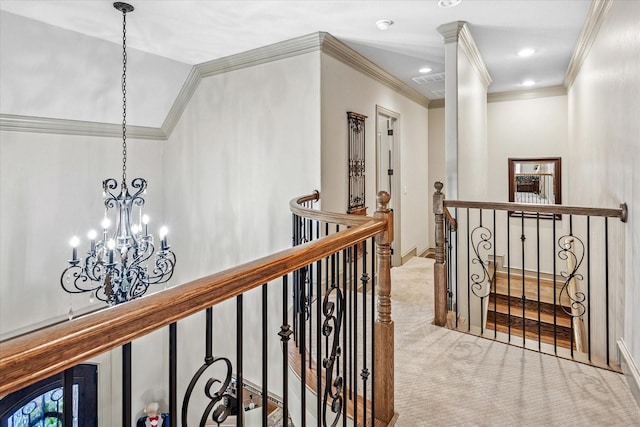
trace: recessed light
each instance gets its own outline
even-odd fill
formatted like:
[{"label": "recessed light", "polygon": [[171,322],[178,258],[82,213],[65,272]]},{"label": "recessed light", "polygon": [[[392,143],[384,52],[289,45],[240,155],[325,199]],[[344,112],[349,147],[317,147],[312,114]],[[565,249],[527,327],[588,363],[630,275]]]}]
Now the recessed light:
[{"label": "recessed light", "polygon": [[521,83],[522,86],[529,87],[535,85],[535,81],[531,80],[526,80]]},{"label": "recessed light", "polygon": [[377,28],[382,31],[387,30],[393,23],[393,21],[392,20],[384,19],[382,20],[378,20],[376,23]]},{"label": "recessed light", "polygon": [[531,48],[524,48],[518,52],[518,56],[523,57],[527,57],[532,55],[536,52],[535,49]]},{"label": "recessed light", "polygon": [[432,71],[432,69],[427,67],[423,67],[425,68],[420,68],[418,71],[421,73],[428,73]]},{"label": "recessed light", "polygon": [[447,8],[454,7],[460,4],[462,0],[438,0],[438,6],[442,8]]}]

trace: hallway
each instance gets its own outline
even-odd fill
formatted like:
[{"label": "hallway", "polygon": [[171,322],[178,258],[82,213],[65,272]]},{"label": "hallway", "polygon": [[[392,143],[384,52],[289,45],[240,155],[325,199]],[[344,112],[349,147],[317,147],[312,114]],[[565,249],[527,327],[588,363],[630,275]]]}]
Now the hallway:
[{"label": "hallway", "polygon": [[400,427],[431,426],[640,426],[640,409],[633,398],[623,375],[570,361],[438,327],[432,325],[433,315],[433,260],[415,257],[403,266],[392,268],[392,316],[395,322],[395,409],[400,415],[396,425]]}]

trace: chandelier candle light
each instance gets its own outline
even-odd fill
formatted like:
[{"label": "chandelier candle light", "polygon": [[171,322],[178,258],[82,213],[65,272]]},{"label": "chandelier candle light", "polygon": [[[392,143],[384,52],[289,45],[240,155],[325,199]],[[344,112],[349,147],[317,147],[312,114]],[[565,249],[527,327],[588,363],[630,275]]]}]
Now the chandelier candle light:
[{"label": "chandelier candle light", "polygon": [[[98,299],[113,305],[119,304],[139,297],[145,294],[150,285],[165,283],[172,277],[176,260],[175,255],[167,243],[167,227],[162,227],[159,232],[160,248],[156,253],[153,236],[148,233],[149,218],[141,212],[145,202],[142,196],[148,184],[144,178],[136,178],[131,181],[132,192],[127,185],[126,176],[127,146],[126,141],[126,70],[127,64],[126,41],[126,15],[134,10],[134,7],[126,3],[117,2],[112,5],[123,14],[123,69],[121,82],[122,86],[123,111],[122,120],[122,179],[119,193],[115,194],[118,187],[116,179],[110,178],[103,181],[103,192],[105,212],[101,225],[103,231],[101,240],[96,240],[98,236],[95,230],[89,231],[88,236],[90,243],[86,256],[82,259],[78,258],[77,248],[81,240],[76,235],[71,239],[72,255],[69,265],[62,273],[61,284],[64,290],[69,294],[91,292],[90,300]],[[111,229],[112,221],[109,215],[110,209],[114,210],[115,227]],[[71,309],[68,317],[74,316]],[[132,218],[137,213],[137,221]]]}]

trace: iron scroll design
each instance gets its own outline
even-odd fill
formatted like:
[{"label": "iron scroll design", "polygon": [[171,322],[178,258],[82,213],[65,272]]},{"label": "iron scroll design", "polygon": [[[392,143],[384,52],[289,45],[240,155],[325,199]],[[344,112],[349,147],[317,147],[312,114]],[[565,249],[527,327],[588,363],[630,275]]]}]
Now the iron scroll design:
[{"label": "iron scroll design", "polygon": [[[324,317],[325,317],[322,328],[322,334],[327,338],[331,337],[331,352],[323,361],[326,381],[323,396],[323,408],[322,419],[323,427],[335,427],[339,420],[343,405],[343,400],[344,382],[343,378],[339,373],[339,362],[342,350],[339,345],[339,341],[344,311],[344,298],[342,292],[334,282],[324,297],[322,308]],[[327,410],[329,406],[334,417],[329,424]],[[330,300],[333,294],[335,297],[335,302]]]},{"label": "iron scroll design", "polygon": [[489,260],[481,256],[481,250],[485,251],[488,253],[493,247],[491,242],[492,234],[491,230],[483,226],[478,226],[471,232],[471,243],[475,256],[471,261],[474,264],[479,264],[481,267],[481,274],[475,273],[469,275],[472,282],[471,289],[474,294],[480,298],[484,298],[488,296],[490,292],[490,286],[487,286],[485,291],[485,283],[490,284],[490,277],[488,269]]},{"label": "iron scroll design", "polygon": [[[560,306],[565,313],[572,317],[582,317],[586,310],[585,302],[586,298],[585,292],[578,290],[576,281],[584,281],[584,276],[578,271],[584,259],[585,253],[585,247],[583,242],[572,234],[562,236],[558,239],[557,243],[560,249],[557,254],[560,259],[567,261],[568,269],[573,265],[572,271],[561,271],[560,274],[565,280],[559,295],[559,302]],[[569,303],[564,304],[562,299]],[[571,289],[572,282],[574,289]]]},{"label": "iron scroll design", "polygon": [[188,405],[197,382],[208,369],[216,364],[223,363],[226,368],[226,374],[224,380],[220,380],[215,378],[209,378],[206,383],[204,388],[204,392],[209,401],[201,417],[199,427],[205,427],[208,417],[219,425],[226,420],[231,413],[232,407],[238,405],[232,405],[232,401],[237,399],[237,387],[235,387],[235,396],[232,374],[232,365],[230,359],[223,357],[206,358],[204,363],[193,376],[188,386],[183,400],[181,421],[182,427],[187,427],[187,423]]}]

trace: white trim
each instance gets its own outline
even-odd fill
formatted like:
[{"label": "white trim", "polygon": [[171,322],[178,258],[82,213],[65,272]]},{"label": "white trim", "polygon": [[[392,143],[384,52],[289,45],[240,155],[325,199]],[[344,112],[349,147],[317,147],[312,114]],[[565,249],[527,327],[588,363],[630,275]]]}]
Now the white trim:
[{"label": "white trim", "polygon": [[466,23],[465,21],[456,21],[445,24],[443,24],[437,27],[437,31],[441,34],[444,40],[445,44],[454,42],[458,42],[459,38],[459,34],[461,30]]},{"label": "white trim", "polygon": [[634,360],[622,337],[617,340],[620,357],[621,366],[629,385],[631,392],[640,407],[640,371]]},{"label": "white trim", "polygon": [[568,90],[563,86],[559,85],[557,86],[553,86],[534,89],[489,93],[487,96],[487,103],[497,102],[523,100],[547,97],[562,96],[566,95]]},{"label": "white trim", "polygon": [[[487,103],[523,100],[559,96],[567,96],[567,89],[563,86],[559,85],[557,86],[553,86],[541,88],[525,90],[488,93],[487,98]],[[429,109],[444,108],[445,104],[444,98],[440,99],[431,100],[429,104]]]},{"label": "white trim", "polygon": [[390,88],[400,94],[412,100],[421,106],[428,107],[430,100],[426,97],[383,69],[328,33],[317,33],[321,40],[321,48],[322,52],[334,58],[372,78]]},{"label": "white trim", "polygon": [[492,80],[482,57],[472,36],[468,26],[466,23],[462,27],[459,34],[459,44],[467,57],[473,65],[481,80],[486,89],[491,84]]},{"label": "white trim", "polygon": [[[0,131],[8,131],[41,133],[75,135],[109,137],[122,137],[122,124],[117,124],[73,120],[52,118],[35,117],[5,114],[0,114]],[[127,126],[127,137],[134,139],[167,140],[167,136],[161,129],[149,127],[135,126]]]},{"label": "white trim", "polygon": [[[165,140],[170,136],[203,78],[279,60],[317,51],[325,53],[333,57],[383,84],[402,95],[425,107],[429,106],[429,99],[384,70],[326,32],[314,33],[196,65],[192,68],[164,121],[160,128],[127,126],[128,137],[141,139]],[[0,130],[43,133],[113,137],[122,136],[121,125],[115,124],[0,114]]]},{"label": "white trim", "polygon": [[170,136],[177,125],[186,107],[196,90],[201,80],[201,74],[196,65],[191,70],[166,117],[161,127],[162,131],[168,136]]},{"label": "white trim", "polygon": [[613,2],[612,0],[593,0],[589,10],[575,49],[566,72],[563,84],[565,88],[569,89],[574,82],[589,51],[607,14],[611,7]]}]

